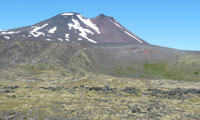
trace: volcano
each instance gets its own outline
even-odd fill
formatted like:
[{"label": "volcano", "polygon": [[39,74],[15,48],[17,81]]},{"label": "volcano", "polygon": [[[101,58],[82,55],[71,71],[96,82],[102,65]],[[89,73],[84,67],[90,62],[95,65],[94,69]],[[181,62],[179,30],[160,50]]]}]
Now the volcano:
[{"label": "volcano", "polygon": [[10,40],[17,40],[21,39],[26,40],[43,40],[50,41],[69,42],[73,43],[74,42],[79,42],[100,43],[113,43],[126,42],[130,43],[149,44],[147,42],[140,38],[130,31],[123,26],[116,20],[112,17],[109,17],[103,14],[101,14],[98,16],[94,18],[88,18],[84,17],[80,14],[71,12],[72,13],[62,13],[55,16],[51,18],[33,25],[14,29],[0,31],[0,37],[1,39]]}]

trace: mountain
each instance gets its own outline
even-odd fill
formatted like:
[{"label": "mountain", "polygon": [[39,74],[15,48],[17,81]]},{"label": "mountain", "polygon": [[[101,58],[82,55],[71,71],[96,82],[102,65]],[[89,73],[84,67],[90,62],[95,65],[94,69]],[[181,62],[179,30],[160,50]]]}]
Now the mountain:
[{"label": "mountain", "polygon": [[148,43],[129,31],[113,18],[102,14],[94,18],[89,19],[84,17],[80,14],[76,13],[63,13],[34,25],[5,31],[0,31],[0,65],[7,65],[22,66],[26,68],[32,68],[37,71],[53,69],[58,71],[63,69],[69,71],[66,73],[76,74],[80,72],[84,73],[91,72],[97,74],[97,73],[110,75],[119,77],[150,78],[162,78],[180,80],[191,80],[196,81],[199,79],[200,75],[194,73],[200,73],[200,52],[196,51],[191,51],[179,50],[168,48],[152,45]]},{"label": "mountain", "polygon": [[112,17],[109,17],[102,14],[94,18],[86,18],[81,15],[81,14],[72,12],[70,13],[65,13],[59,14],[51,18],[41,22],[35,24],[30,26],[13,29],[2,31],[0,31],[0,39],[15,40],[23,39],[30,40],[42,40],[51,41],[72,42],[80,42],[101,43],[107,43],[126,42],[133,43],[148,44],[148,43],[140,38],[124,27],[117,21]]}]

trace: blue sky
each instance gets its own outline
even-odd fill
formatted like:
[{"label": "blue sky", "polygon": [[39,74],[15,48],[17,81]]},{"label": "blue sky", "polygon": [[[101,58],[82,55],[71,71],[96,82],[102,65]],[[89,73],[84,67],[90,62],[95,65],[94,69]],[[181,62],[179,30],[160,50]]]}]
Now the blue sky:
[{"label": "blue sky", "polygon": [[1,1],[0,24],[0,29],[3,30],[26,26],[34,24],[52,17],[58,14],[66,12],[76,12],[81,14],[85,17],[92,18],[98,16],[99,14],[103,14],[114,17],[118,22],[138,36],[151,44],[167,47],[178,49],[187,50],[196,50],[200,51],[200,0],[55,0],[5,0]]}]

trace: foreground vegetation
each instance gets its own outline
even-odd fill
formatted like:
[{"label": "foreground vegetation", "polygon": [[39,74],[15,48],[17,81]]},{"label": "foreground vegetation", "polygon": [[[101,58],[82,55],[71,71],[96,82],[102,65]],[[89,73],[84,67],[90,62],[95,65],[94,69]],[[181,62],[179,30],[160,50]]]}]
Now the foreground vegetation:
[{"label": "foreground vegetation", "polygon": [[0,119],[67,119],[173,119],[199,119],[200,117],[200,82],[195,82],[175,81],[163,79],[159,79],[155,80],[127,78],[119,77],[120,78],[105,75],[88,73],[84,74],[80,72],[76,74],[66,73],[62,70],[58,71],[52,70],[33,70],[31,67],[30,70],[19,67],[13,67],[2,69],[0,72]]}]

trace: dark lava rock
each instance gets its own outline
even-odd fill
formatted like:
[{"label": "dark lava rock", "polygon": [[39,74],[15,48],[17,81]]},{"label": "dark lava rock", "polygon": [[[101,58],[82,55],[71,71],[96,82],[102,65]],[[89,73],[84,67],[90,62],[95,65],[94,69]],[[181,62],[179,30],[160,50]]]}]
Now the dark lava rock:
[{"label": "dark lava rock", "polygon": [[28,86],[24,88],[29,89],[35,88],[34,87]]},{"label": "dark lava rock", "polygon": [[109,90],[112,91],[116,89],[117,88],[112,89],[114,88],[109,88],[109,86],[107,85],[103,87],[84,87],[87,89],[91,90],[100,91],[100,90],[104,91],[104,92]]},{"label": "dark lava rock", "polygon": [[17,95],[13,95],[9,96],[5,96],[11,98],[15,98],[16,96]]},{"label": "dark lava rock", "polygon": [[141,91],[140,90],[133,87],[126,86],[125,89],[121,90],[126,93],[131,93],[137,95],[137,92]]},{"label": "dark lava rock", "polygon": [[4,87],[1,89],[13,89],[20,88],[20,86],[12,86],[8,87]]},{"label": "dark lava rock", "polygon": [[90,87],[87,89],[92,90],[99,91],[103,89],[100,87]]},{"label": "dark lava rock", "polygon": [[132,107],[131,112],[134,113],[140,112],[140,109],[136,107]]},{"label": "dark lava rock", "polygon": [[129,91],[135,89],[135,88],[127,86],[125,87],[125,91]]},{"label": "dark lava rock", "polygon": [[3,91],[6,93],[10,93],[12,91],[8,90]]},{"label": "dark lava rock", "polygon": [[40,88],[53,91],[59,91],[65,88],[63,87],[57,86],[59,87],[40,87]]},{"label": "dark lava rock", "polygon": [[88,88],[89,90],[93,90],[93,88]]},{"label": "dark lava rock", "polygon": [[150,112],[153,110],[153,107],[150,107],[146,110]]},{"label": "dark lava rock", "polygon": [[102,90],[103,91],[105,91],[109,90],[109,86],[107,85],[103,87]]},{"label": "dark lava rock", "polygon": [[93,99],[94,101],[107,102],[108,102],[108,100],[100,99]]},{"label": "dark lava rock", "polygon": [[155,96],[159,98],[175,99],[187,99],[183,96],[186,95],[190,94],[188,93],[193,94],[200,94],[200,89],[183,89],[177,88],[171,91],[165,91],[157,89],[147,89],[147,91],[151,91],[153,93],[146,93],[151,95],[154,96]]},{"label": "dark lava rock", "polygon": [[72,88],[76,89],[79,87],[77,86],[75,86]]}]

